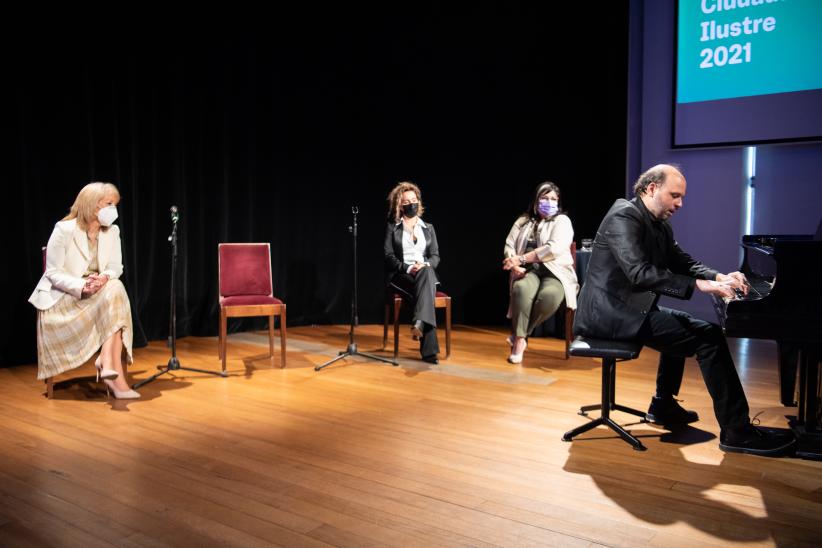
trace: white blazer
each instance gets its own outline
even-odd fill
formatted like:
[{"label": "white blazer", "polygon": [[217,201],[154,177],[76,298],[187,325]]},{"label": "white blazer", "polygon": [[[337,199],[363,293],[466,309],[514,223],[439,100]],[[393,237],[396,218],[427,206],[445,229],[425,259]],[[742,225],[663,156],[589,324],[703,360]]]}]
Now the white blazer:
[{"label": "white blazer", "polygon": [[[29,300],[38,310],[47,310],[56,304],[66,293],[80,300],[85,281],[82,277],[91,261],[86,232],[78,227],[76,219],[57,222],[48,242],[46,262],[46,269]],[[107,275],[111,279],[119,278],[123,271],[121,244],[118,225],[113,225],[106,229],[101,229],[98,235],[98,263],[101,274]]]},{"label": "white blazer", "polygon": [[[564,214],[557,214],[549,221],[540,223],[538,232],[535,239],[537,247],[535,251],[540,260],[559,280],[563,286],[567,308],[576,309],[579,286],[570,249],[574,234],[572,224],[569,217]],[[528,217],[520,216],[513,225],[506,240],[504,254],[506,258],[524,254],[528,238],[534,229],[534,225]],[[509,285],[513,283],[513,274],[509,278]],[[508,318],[511,313],[509,304]]]}]

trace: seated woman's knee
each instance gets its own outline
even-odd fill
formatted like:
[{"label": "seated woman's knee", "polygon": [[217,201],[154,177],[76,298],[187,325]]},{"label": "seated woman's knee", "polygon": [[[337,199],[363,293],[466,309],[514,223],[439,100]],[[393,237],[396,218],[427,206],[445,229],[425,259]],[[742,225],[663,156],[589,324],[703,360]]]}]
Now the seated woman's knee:
[{"label": "seated woman's knee", "polygon": [[515,282],[512,286],[511,291],[512,297],[518,298],[522,298],[526,297],[533,298],[532,292],[526,284],[518,282]]},{"label": "seated woman's knee", "polygon": [[436,275],[433,269],[429,267],[425,267],[418,271],[415,276],[415,283],[436,283]]},{"label": "seated woman's knee", "polygon": [[125,288],[122,282],[118,279],[110,279],[105,285],[102,289],[103,294],[107,294],[110,295],[116,293],[126,293]]},{"label": "seated woman's knee", "polygon": [[109,280],[106,285],[110,285],[112,287],[123,288],[124,290],[124,285],[120,279],[115,278]]}]

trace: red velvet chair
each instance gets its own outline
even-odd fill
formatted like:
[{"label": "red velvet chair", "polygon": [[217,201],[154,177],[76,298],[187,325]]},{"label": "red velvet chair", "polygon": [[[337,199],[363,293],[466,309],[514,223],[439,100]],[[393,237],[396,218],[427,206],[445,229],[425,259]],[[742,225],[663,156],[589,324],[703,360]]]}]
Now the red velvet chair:
[{"label": "red velvet chair", "polygon": [[268,316],[269,336],[269,358],[274,366],[274,326],[275,316],[280,316],[281,367],[286,367],[286,304],[273,296],[271,266],[270,243],[220,243],[218,249],[219,300],[220,305],[219,348],[219,356],[222,361],[222,371],[226,371],[227,318],[235,317]]},{"label": "red velvet chair", "polygon": [[[394,341],[393,350],[393,359],[396,361],[398,354],[399,326],[399,320],[400,312],[403,300],[401,293],[394,292],[389,288],[386,297],[384,323],[383,348],[387,345],[387,338],[389,319],[393,316]],[[435,298],[435,308],[445,308],[446,351],[445,360],[450,356],[451,348],[451,297],[443,292],[437,291]]]}]

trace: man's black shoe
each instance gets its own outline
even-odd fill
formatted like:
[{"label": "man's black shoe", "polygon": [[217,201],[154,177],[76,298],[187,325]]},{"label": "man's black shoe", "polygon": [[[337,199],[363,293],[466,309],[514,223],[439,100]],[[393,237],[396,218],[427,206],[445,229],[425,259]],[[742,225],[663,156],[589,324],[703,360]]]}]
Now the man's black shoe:
[{"label": "man's black shoe", "polygon": [[772,429],[757,427],[751,424],[736,428],[722,428],[720,435],[720,449],[726,452],[733,452],[775,457],[788,455],[792,451],[796,440],[791,432],[780,431]]},{"label": "man's black shoe", "polygon": [[646,415],[646,420],[652,423],[665,426],[676,426],[683,425],[695,422],[699,420],[698,414],[694,411],[683,409],[673,397],[663,398],[654,396],[652,400]]},{"label": "man's black shoe", "polygon": [[432,364],[437,364],[439,363],[437,355],[432,355],[428,356],[424,356],[422,357],[422,361]]}]

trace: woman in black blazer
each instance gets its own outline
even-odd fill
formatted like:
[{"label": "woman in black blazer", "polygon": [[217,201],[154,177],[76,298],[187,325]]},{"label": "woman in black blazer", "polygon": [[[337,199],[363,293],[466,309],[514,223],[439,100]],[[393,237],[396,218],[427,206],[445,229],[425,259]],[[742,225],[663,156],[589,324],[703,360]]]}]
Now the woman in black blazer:
[{"label": "woman in black blazer", "polygon": [[422,220],[424,209],[419,188],[411,182],[401,182],[394,187],[388,196],[388,222],[385,233],[384,248],[386,279],[389,289],[402,293],[414,306],[411,331],[414,338],[420,340],[420,350],[423,361],[436,364],[439,349],[436,331],[435,302],[436,286],[439,282],[435,270],[440,261],[437,240],[433,225]]}]

